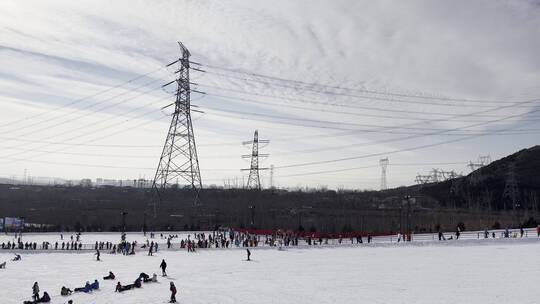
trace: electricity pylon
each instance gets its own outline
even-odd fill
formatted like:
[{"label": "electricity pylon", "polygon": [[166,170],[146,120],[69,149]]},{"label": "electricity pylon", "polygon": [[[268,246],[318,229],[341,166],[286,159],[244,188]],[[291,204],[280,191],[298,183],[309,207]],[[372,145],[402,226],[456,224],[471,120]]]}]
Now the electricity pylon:
[{"label": "electricity pylon", "polygon": [[261,185],[260,180],[259,171],[263,170],[267,170],[269,168],[259,168],[259,157],[268,157],[270,154],[259,154],[259,144],[268,144],[270,140],[260,140],[258,137],[258,130],[255,130],[254,135],[254,140],[250,141],[243,142],[244,145],[252,144],[252,153],[249,155],[242,155],[242,158],[251,158],[251,164],[249,169],[240,169],[244,171],[250,170],[249,175],[246,187],[249,189],[261,190]]},{"label": "electricity pylon", "polygon": [[515,172],[515,163],[509,163],[507,170],[507,178],[505,184],[505,188],[503,194],[503,209],[506,210],[507,206],[507,200],[511,201],[513,211],[520,207],[519,200],[519,191],[518,184]]},{"label": "electricity pylon", "polygon": [[181,55],[179,59],[166,66],[178,65],[177,75],[177,79],[164,85],[165,86],[176,82],[176,99],[174,103],[174,109],[171,122],[153,182],[152,187],[152,197],[154,209],[154,216],[156,216],[156,206],[161,200],[165,189],[178,184],[179,180],[185,182],[195,193],[195,205],[200,204],[199,197],[200,191],[202,187],[202,182],[199,167],[191,116],[191,111],[197,111],[191,109],[190,92],[190,81],[189,77],[190,67],[190,51],[179,41]]}]

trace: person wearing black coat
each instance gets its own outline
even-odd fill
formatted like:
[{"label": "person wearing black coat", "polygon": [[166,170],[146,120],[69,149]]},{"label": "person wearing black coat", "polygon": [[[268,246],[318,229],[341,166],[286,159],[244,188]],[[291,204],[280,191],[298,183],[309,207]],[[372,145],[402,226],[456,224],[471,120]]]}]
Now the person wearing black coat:
[{"label": "person wearing black coat", "polygon": [[162,276],[167,276],[166,270],[167,264],[164,259],[163,259],[160,265],[160,267],[162,270]]},{"label": "person wearing black coat", "polygon": [[115,276],[110,270],[108,276],[103,277],[104,280],[114,280],[115,278]]},{"label": "person wearing black coat", "polygon": [[177,290],[173,282],[170,282],[170,290],[171,292],[170,303],[176,303],[176,299],[175,295],[176,297]]}]

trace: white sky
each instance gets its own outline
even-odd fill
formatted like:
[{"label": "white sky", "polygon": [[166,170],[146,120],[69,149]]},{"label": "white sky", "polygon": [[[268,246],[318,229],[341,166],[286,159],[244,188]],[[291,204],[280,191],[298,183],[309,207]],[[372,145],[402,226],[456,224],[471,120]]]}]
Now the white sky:
[{"label": "white sky", "polygon": [[[281,187],[314,186],[378,189],[380,184],[379,158],[389,157],[388,186],[413,184],[415,175],[436,168],[468,173],[465,163],[487,153],[495,159],[536,144],[540,131],[540,101],[523,102],[540,97],[540,2],[534,1],[252,1],[3,1],[0,5],[0,176],[22,176],[26,168],[29,175],[74,178],[152,178],[171,117],[159,108],[174,101],[159,86],[173,79],[173,69],[162,69],[122,87],[108,88],[154,70],[178,58],[177,41],[182,41],[192,52],[192,60],[207,65],[318,84],[307,88],[292,82],[281,82],[235,73],[206,66],[207,73],[192,73],[192,79],[207,96],[191,95],[193,100],[206,114],[193,114],[203,184],[223,184],[224,178],[242,180],[240,169],[250,165],[239,156],[251,152],[240,143],[251,138],[255,129],[272,143],[260,151],[271,155],[261,166],[276,166],[274,182]],[[369,94],[360,90],[424,96],[412,98],[386,94]],[[263,172],[262,179],[267,186],[270,174]],[[327,86],[353,88],[354,92]],[[433,99],[444,96],[458,100]],[[342,158],[349,160],[327,162]]]}]

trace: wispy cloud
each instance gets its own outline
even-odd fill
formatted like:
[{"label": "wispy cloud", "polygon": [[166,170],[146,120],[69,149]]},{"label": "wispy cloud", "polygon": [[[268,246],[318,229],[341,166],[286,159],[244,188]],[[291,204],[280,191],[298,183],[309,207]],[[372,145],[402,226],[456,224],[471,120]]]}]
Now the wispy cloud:
[{"label": "wispy cloud", "polygon": [[[372,125],[403,133],[458,128],[537,109],[539,102],[497,109],[510,102],[540,97],[540,35],[540,9],[536,1],[406,1],[243,1],[23,1],[5,1],[1,2],[0,35],[0,103],[4,110],[0,112],[0,124],[0,136],[23,137],[36,142],[1,141],[0,156],[18,154],[16,162],[5,158],[3,171],[18,174],[26,168],[38,175],[74,177],[121,177],[152,176],[152,170],[139,170],[62,166],[37,161],[95,163],[125,167],[154,167],[166,132],[169,111],[158,109],[173,101],[160,100],[168,95],[158,85],[174,78],[172,68],[76,103],[72,102],[174,61],[178,54],[175,41],[183,41],[191,50],[195,62],[324,85],[417,95],[501,101],[489,103],[422,99],[325,88],[315,85],[313,90],[291,83],[284,87],[280,81],[260,82],[261,78],[224,71],[208,68],[208,73],[192,73],[193,79],[209,95],[195,102],[207,110],[205,115],[195,114],[195,124],[203,177],[213,181],[240,175],[239,168],[248,165],[238,158],[247,151],[239,142],[249,139],[255,129],[273,142],[265,150],[276,155],[266,161],[278,165],[324,160],[400,149],[448,139],[444,134],[393,141],[409,135],[378,132],[355,132],[337,137],[314,136],[338,132],[333,127],[362,130]],[[482,137],[466,142],[466,149],[459,143],[390,155],[389,185],[400,185],[413,180],[417,171],[430,168],[392,167],[392,162],[408,162],[475,159],[478,154],[490,154],[496,158],[535,142],[536,134],[513,136],[513,142],[493,147],[502,137]],[[276,181],[282,185],[312,184],[345,185],[349,187],[376,188],[379,171],[375,168],[318,176],[286,177],[280,182],[279,175],[364,165],[377,164],[377,157],[342,163],[276,171]],[[56,150],[60,147],[37,142],[44,139],[59,141],[125,144],[142,143],[156,147],[151,150],[65,146],[57,153],[32,152]],[[519,117],[467,128],[463,132],[486,132],[511,127],[538,128],[537,113],[528,121]],[[119,159],[63,154],[59,152],[142,155],[148,157]],[[153,80],[157,82],[136,90],[159,89],[136,97],[135,87]],[[212,146],[207,144],[237,141],[239,145]],[[36,127],[28,127],[28,117],[42,113],[32,121]],[[225,168],[233,171],[211,171]]]}]

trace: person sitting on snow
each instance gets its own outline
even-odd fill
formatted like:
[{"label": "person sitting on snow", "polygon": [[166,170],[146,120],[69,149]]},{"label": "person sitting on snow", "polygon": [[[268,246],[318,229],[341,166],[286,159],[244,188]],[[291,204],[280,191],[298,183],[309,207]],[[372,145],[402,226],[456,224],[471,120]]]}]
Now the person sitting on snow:
[{"label": "person sitting on snow", "polygon": [[61,294],[62,296],[66,296],[72,294],[73,291],[71,289],[67,288],[64,286],[62,286],[61,290]]},{"label": "person sitting on snow", "polygon": [[99,288],[99,281],[98,283],[97,279],[91,284],[90,285],[90,289],[93,290],[98,290]]},{"label": "person sitting on snow", "polygon": [[122,291],[133,289],[134,285],[133,284],[129,284],[124,286],[123,287],[119,281],[116,286],[115,292],[124,292]]},{"label": "person sitting on snow", "polygon": [[37,299],[36,303],[49,303],[51,301],[50,297],[47,292],[44,292],[43,296],[38,300]]},{"label": "person sitting on snow", "polygon": [[91,291],[90,283],[87,281],[84,287],[76,288],[73,290],[76,292],[83,292],[87,293]]},{"label": "person sitting on snow", "polygon": [[103,277],[104,280],[114,280],[115,278],[115,276],[113,272],[109,271],[109,272],[108,276]]},{"label": "person sitting on snow", "polygon": [[139,278],[141,277],[137,278],[134,282],[133,286],[137,288],[141,288],[142,284],[141,286],[141,278]]},{"label": "person sitting on snow", "polygon": [[0,269],[5,269],[6,267],[6,262],[2,262],[4,263],[0,263]]},{"label": "person sitting on snow", "polygon": [[14,261],[20,261],[21,260],[21,256],[19,254],[15,254],[15,257],[11,260]]}]

